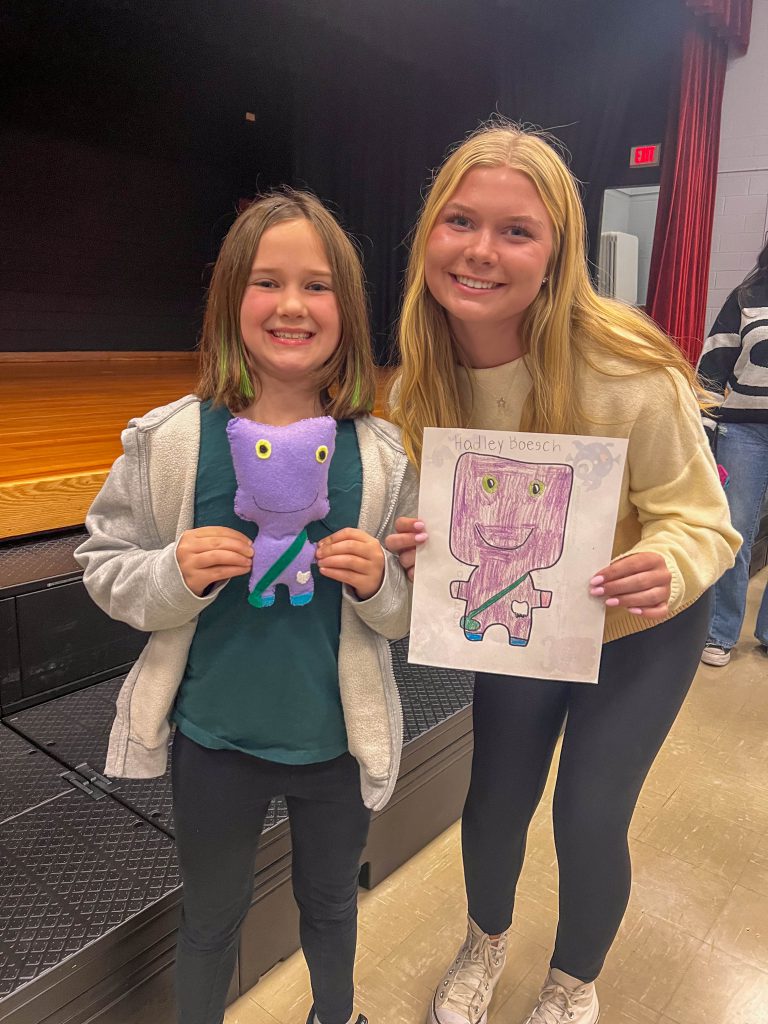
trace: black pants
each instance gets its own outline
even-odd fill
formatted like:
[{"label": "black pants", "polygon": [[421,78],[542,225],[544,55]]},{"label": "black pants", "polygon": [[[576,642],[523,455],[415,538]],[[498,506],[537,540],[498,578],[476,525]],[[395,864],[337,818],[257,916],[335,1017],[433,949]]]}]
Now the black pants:
[{"label": "black pants", "polygon": [[694,677],[708,632],[711,604],[708,594],[677,616],[648,630],[612,642],[604,646],[598,685],[477,674],[474,701],[474,752],[471,783],[463,815],[462,841],[469,914],[489,934],[501,933],[511,924],[516,887],[524,857],[528,827],[543,791],[557,738],[567,714],[553,806],[554,831],[559,869],[559,924],[551,965],[587,982],[597,978],[626,910],[631,881],[627,831],[644,780],[680,709]]},{"label": "black pants", "polygon": [[250,904],[253,889],[255,856],[269,802],[274,796],[285,795],[289,812],[293,852],[292,881],[299,912],[302,947],[309,969],[316,1012],[322,1024],[346,1024],[353,1010],[353,972],[357,926],[357,894],[359,862],[367,837],[370,814],[362,802],[358,764],[348,753],[326,763],[298,766],[281,765],[234,751],[206,749],[177,731],[174,741],[172,773],[177,848],[184,886],[183,909],[177,951],[176,985],[179,1024],[221,1024],[226,995],[235,964],[239,931]]}]

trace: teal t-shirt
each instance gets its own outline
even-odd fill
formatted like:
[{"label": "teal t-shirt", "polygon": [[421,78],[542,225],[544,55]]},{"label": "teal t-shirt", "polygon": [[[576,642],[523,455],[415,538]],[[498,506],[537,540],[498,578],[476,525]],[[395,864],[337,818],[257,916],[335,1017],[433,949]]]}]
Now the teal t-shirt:
[{"label": "teal t-shirt", "polygon": [[[341,606],[341,584],[321,576],[314,566],[315,588],[313,600],[305,606],[291,607],[286,588],[278,584],[274,606],[254,609],[248,602],[248,574],[231,579],[216,600],[200,614],[173,714],[177,726],[187,737],[211,749],[236,749],[275,762],[290,764],[316,763],[340,756],[348,747],[339,690],[338,658]],[[241,520],[234,512],[235,478],[225,426],[232,416],[226,408],[201,404],[201,437],[195,496],[194,527],[219,525],[236,529],[254,540],[259,530],[255,524]],[[362,469],[354,422],[338,421],[334,454],[329,469],[329,516],[308,526],[308,539],[315,541],[344,527],[358,525],[362,488]]]}]

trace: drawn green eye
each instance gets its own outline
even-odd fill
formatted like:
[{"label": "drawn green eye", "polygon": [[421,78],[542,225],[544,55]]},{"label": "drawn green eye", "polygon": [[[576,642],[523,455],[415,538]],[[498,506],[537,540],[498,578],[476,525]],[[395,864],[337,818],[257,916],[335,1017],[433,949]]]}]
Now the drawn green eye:
[{"label": "drawn green eye", "polygon": [[530,483],[528,487],[528,493],[533,497],[540,497],[545,492],[546,486],[544,482],[536,480]]},{"label": "drawn green eye", "polygon": [[329,452],[327,446],[322,445],[317,448],[315,455],[316,459],[318,463],[323,463],[327,460]]},{"label": "drawn green eye", "polygon": [[482,486],[486,493],[491,494],[495,493],[498,488],[498,482],[494,476],[487,475],[482,478]]},{"label": "drawn green eye", "polygon": [[256,443],[255,450],[258,458],[263,459],[267,459],[271,456],[272,448],[271,443],[265,439],[261,439]]}]

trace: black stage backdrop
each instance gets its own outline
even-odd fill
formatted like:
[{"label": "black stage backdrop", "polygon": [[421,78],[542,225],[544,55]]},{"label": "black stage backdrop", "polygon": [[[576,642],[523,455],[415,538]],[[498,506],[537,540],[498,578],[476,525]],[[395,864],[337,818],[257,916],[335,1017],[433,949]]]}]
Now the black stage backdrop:
[{"label": "black stage backdrop", "polygon": [[127,0],[18,0],[0,13],[0,153],[0,351],[192,348],[199,325],[205,274],[240,200],[282,181],[311,188],[332,205],[362,244],[370,287],[378,359],[387,359],[407,252],[405,239],[419,208],[422,190],[447,149],[494,111],[553,130],[571,151],[573,170],[583,182],[591,241],[596,240],[604,187],[658,182],[659,171],[629,171],[629,146],[663,140],[671,72],[680,42],[679,4],[665,0],[537,0],[298,0],[166,0],[158,4]]}]

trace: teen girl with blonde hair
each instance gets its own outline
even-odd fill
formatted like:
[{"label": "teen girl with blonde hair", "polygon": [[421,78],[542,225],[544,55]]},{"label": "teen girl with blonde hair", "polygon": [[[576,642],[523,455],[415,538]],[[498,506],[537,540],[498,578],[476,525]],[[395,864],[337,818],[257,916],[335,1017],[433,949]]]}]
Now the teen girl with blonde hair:
[{"label": "teen girl with blonde hair", "polygon": [[[559,923],[549,971],[527,1024],[595,1024],[600,1013],[594,984],[622,920],[631,887],[627,830],[641,787],[689,689],[707,633],[710,610],[709,588],[732,563],[739,544],[699,418],[707,398],[678,349],[641,312],[597,295],[587,274],[584,215],[575,182],[563,161],[545,138],[502,121],[484,127],[453,151],[435,177],[414,232],[399,334],[402,365],[392,397],[392,418],[402,428],[405,450],[418,466],[425,426],[518,430],[625,437],[630,441],[610,564],[571,584],[607,605],[602,661],[598,686],[477,673],[474,702],[475,743],[472,776],[463,817],[462,842],[469,917],[467,938],[437,988],[429,1013],[431,1024],[483,1024],[502,968],[529,823],[541,796],[557,739],[565,723],[554,801],[554,828],[559,870]],[[387,543],[412,575],[416,547],[427,540],[428,523],[403,518]]]},{"label": "teen girl with blonde hair", "polygon": [[[176,958],[179,1024],[220,1024],[236,959],[239,928],[250,907],[256,851],[269,803],[277,794],[286,796],[292,836],[293,885],[314,999],[308,1022],[344,1024],[352,1021],[359,859],[366,842],[370,813],[387,803],[396,781],[402,742],[401,709],[385,638],[400,638],[409,628],[409,587],[396,558],[384,552],[380,539],[393,528],[396,515],[414,510],[416,485],[394,426],[367,415],[374,397],[374,376],[362,269],[356,250],[330,213],[309,194],[285,190],[258,199],[237,219],[223,243],[212,277],[201,344],[201,379],[196,393],[132,421],[123,435],[124,450],[86,518],[90,536],[77,551],[89,593],[105,612],[153,635],[120,692],[105,771],[111,776],[153,777],[165,771],[170,725],[176,723],[172,766],[175,835],[185,894]],[[259,423],[274,441],[255,443],[260,458],[268,458],[281,435],[271,429],[322,416],[336,419],[335,449],[328,469],[329,514],[308,527],[309,540],[319,542],[312,603],[279,590],[271,602],[251,607],[247,586],[257,528],[234,514],[236,483],[226,430],[234,415]],[[284,480],[289,499],[299,481]]]}]

